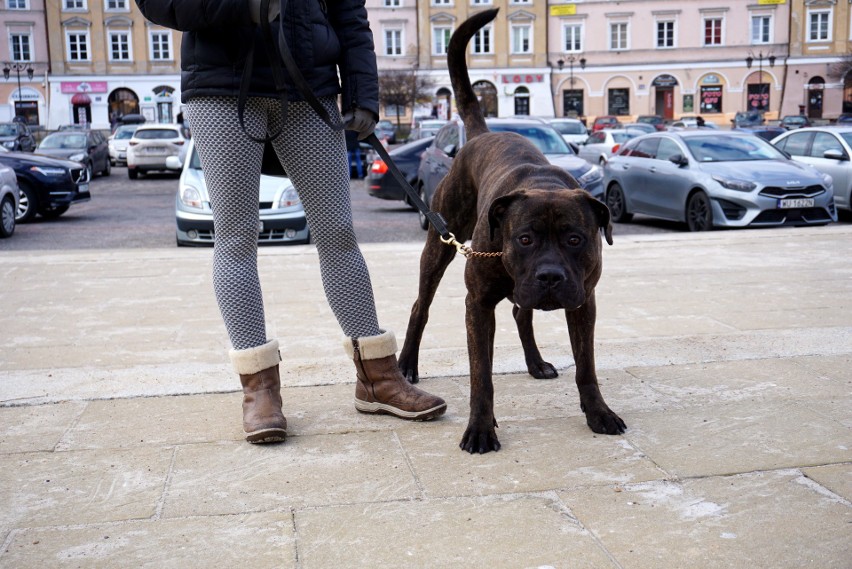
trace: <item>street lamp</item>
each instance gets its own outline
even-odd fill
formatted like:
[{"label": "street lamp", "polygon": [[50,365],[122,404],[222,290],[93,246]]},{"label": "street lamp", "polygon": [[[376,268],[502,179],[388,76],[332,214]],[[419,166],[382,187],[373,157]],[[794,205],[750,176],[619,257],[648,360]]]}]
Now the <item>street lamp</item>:
[{"label": "street lamp", "polygon": [[562,71],[565,63],[569,63],[569,81],[573,89],[573,86],[575,81],[573,71],[574,63],[579,62],[581,69],[584,69],[586,65],[586,59],[582,57],[578,59],[575,55],[571,55],[563,59],[561,58],[556,62],[560,71]]},{"label": "street lamp", "polygon": [[767,59],[770,67],[774,67],[776,57],[770,54],[764,55],[761,50],[757,55],[750,51],[748,56],[745,60],[748,69],[751,69],[754,61],[756,58],[758,60],[759,68],[759,94],[761,98],[761,108],[763,105],[764,85],[763,81],[762,70],[763,59]]},{"label": "street lamp", "polygon": [[[11,71],[14,71],[17,77],[18,93],[18,102],[20,106],[22,103],[22,94],[20,72],[26,69],[28,79],[32,80],[34,74],[34,70],[30,65],[19,62],[6,62],[3,70],[4,80],[9,80]],[[16,108],[15,116],[18,117],[18,109]]]}]

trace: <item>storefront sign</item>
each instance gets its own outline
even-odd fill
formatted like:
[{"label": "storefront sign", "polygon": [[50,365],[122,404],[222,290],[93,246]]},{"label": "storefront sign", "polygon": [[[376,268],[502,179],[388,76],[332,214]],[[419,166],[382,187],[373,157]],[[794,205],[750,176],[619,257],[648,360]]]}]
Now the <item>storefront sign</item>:
[{"label": "storefront sign", "polygon": [[503,84],[509,84],[513,83],[517,84],[522,83],[535,83],[544,81],[544,74],[527,74],[525,75],[517,74],[515,75],[502,75],[501,80]]},{"label": "storefront sign", "polygon": [[104,81],[94,81],[92,82],[61,82],[61,93],[66,94],[73,94],[78,92],[99,93],[108,93],[108,83]]},{"label": "storefront sign", "polygon": [[781,5],[786,4],[786,0],[758,0],[758,5]]},{"label": "storefront sign", "polygon": [[702,84],[718,84],[720,83],[719,78],[715,75],[711,74],[706,76],[701,80]]},{"label": "storefront sign", "polygon": [[712,86],[710,87],[701,87],[701,111],[711,113],[722,113],[722,86]]},{"label": "storefront sign", "polygon": [[566,4],[562,5],[555,5],[550,7],[550,16],[571,16],[576,15],[576,4]]},{"label": "storefront sign", "polygon": [[40,101],[41,99],[40,92],[32,88],[22,87],[20,90],[16,89],[12,92],[11,100],[18,101],[22,100],[27,101]]},{"label": "storefront sign", "polygon": [[673,87],[678,85],[677,79],[673,76],[668,74],[664,74],[657,77],[652,81],[652,86],[665,88],[666,87]]}]

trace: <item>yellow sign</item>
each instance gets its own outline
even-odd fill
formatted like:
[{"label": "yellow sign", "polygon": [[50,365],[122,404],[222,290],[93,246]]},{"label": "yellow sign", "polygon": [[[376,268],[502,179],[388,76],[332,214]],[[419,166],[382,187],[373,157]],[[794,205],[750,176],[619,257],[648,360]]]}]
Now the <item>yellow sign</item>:
[{"label": "yellow sign", "polygon": [[[554,5],[550,7],[550,16],[571,16],[576,15],[576,4],[566,4],[562,5]],[[781,0],[782,2],[785,0]]]},{"label": "yellow sign", "polygon": [[758,0],[758,5],[777,5],[786,4],[786,0]]}]

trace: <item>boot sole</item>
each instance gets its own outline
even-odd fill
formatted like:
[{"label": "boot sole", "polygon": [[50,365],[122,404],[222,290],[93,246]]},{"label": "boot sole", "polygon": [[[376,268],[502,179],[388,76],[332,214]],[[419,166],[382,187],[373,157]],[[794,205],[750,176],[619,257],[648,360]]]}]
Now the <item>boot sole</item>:
[{"label": "boot sole", "polygon": [[254,444],[259,444],[281,442],[286,439],[286,430],[278,428],[273,428],[271,429],[264,429],[247,433],[245,437],[247,442]]},{"label": "boot sole", "polygon": [[415,421],[427,421],[435,418],[443,414],[446,410],[446,403],[421,411],[405,411],[390,405],[375,402],[371,403],[355,399],[354,401],[356,409],[360,412],[370,414],[389,414],[403,419]]}]

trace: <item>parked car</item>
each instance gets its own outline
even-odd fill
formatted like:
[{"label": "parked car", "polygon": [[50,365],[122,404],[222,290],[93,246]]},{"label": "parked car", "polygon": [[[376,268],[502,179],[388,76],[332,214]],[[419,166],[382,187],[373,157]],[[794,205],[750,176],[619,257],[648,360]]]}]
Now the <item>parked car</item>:
[{"label": "parked car", "polygon": [[637,123],[641,123],[648,124],[652,125],[657,131],[665,131],[666,129],[665,119],[659,115],[639,115],[636,120]]},{"label": "parked car", "polygon": [[89,172],[89,179],[93,178],[95,173],[109,176],[111,172],[111,167],[107,140],[100,132],[92,130],[79,131],[67,130],[52,133],[46,136],[39,144],[36,150],[38,154],[82,163]]},{"label": "parked car", "polygon": [[596,132],[605,129],[620,128],[620,123],[617,116],[604,115],[596,117],[592,125],[591,131]]},{"label": "parked car", "polygon": [[765,125],[760,126],[750,127],[739,127],[731,129],[733,131],[750,133],[760,137],[765,140],[770,141],[782,133],[786,132],[785,128],[779,126]]},{"label": "parked car", "polygon": [[[601,184],[602,172],[600,168],[579,158],[554,128],[538,120],[526,119],[486,118],[486,124],[492,132],[514,132],[520,134],[535,144],[552,164],[565,170],[573,176],[583,188],[596,198],[602,198],[603,193]],[[453,158],[467,141],[462,120],[452,120],[442,127],[432,143],[423,153],[418,171],[418,189],[421,198],[428,206],[438,185],[448,172]],[[421,228],[428,229],[428,221],[422,213],[419,216]]]},{"label": "parked car", "polygon": [[835,200],[837,207],[852,211],[852,139],[852,125],[844,126],[818,127],[807,127],[784,133],[773,139],[772,144],[788,154],[796,161],[809,164],[833,179]]},{"label": "parked car", "polygon": [[689,231],[702,231],[717,227],[759,227],[789,225],[821,225],[836,221],[832,180],[812,167],[792,160],[766,141],[750,134],[699,129],[646,135],[628,142],[605,166],[606,201],[614,222],[627,222],[637,213],[685,223]]},{"label": "parked car", "polygon": [[377,122],[374,132],[380,141],[385,137],[388,143],[389,144],[396,144],[396,128],[390,120],[381,120]]},{"label": "parked car", "polygon": [[653,124],[645,123],[638,123],[627,123],[623,124],[620,128],[625,130],[629,132],[634,131],[638,132],[641,134],[646,134],[659,131]]},{"label": "parked car", "polygon": [[153,171],[172,171],[167,166],[166,161],[169,156],[177,156],[182,163],[187,153],[187,139],[185,135],[183,126],[179,124],[140,124],[128,142],[127,157],[128,177],[135,180],[141,174],[146,174]]},{"label": "parked car", "polygon": [[10,167],[15,171],[19,190],[19,198],[16,221],[22,223],[32,220],[37,214],[50,219],[58,217],[67,211],[72,204],[89,201],[91,197],[89,190],[90,172],[81,163],[28,153],[9,152],[0,146],[0,163]]},{"label": "parked car", "polygon": [[576,145],[584,143],[589,135],[588,130],[580,119],[566,118],[555,118],[547,121],[551,126],[557,130],[566,142]]},{"label": "parked car", "polygon": [[836,120],[836,124],[841,125],[852,124],[852,113],[841,113]]},{"label": "parked car", "polygon": [[[412,205],[404,189],[390,171],[387,164],[380,158],[376,158],[372,164],[367,177],[367,187],[369,195],[383,200],[401,200]],[[389,154],[406,179],[412,187],[417,188],[417,175],[421,157],[426,148],[431,145],[435,137],[429,137],[411,142],[391,150]]]},{"label": "parked car", "polygon": [[134,124],[122,125],[117,127],[113,134],[108,137],[108,146],[110,161],[112,166],[127,164],[127,150],[129,142],[136,130],[138,125]]},{"label": "parked car", "polygon": [[411,141],[425,138],[434,137],[440,129],[442,127],[448,123],[448,121],[439,119],[427,119],[419,122],[419,123],[412,131],[410,138]]},{"label": "parked car", "polygon": [[788,130],[793,130],[799,128],[808,127],[812,126],[809,118],[803,115],[789,115],[783,117],[778,125]]},{"label": "parked car", "polygon": [[28,125],[23,121],[15,120],[15,121],[0,123],[0,144],[6,149],[10,151],[18,151],[31,152],[35,150],[36,146],[35,139],[30,130]]},{"label": "parked car", "polygon": [[746,111],[742,112],[737,112],[731,121],[734,128],[739,127],[759,126],[764,124],[765,121],[763,113],[759,111]]},{"label": "parked car", "polygon": [[15,173],[13,169],[8,166],[0,165],[0,238],[7,238],[13,236],[16,226],[16,220],[19,198],[19,190]]},{"label": "parked car", "polygon": [[623,144],[629,140],[646,133],[636,130],[630,131],[623,129],[615,129],[613,130],[602,130],[591,134],[586,142],[580,146],[577,154],[585,160],[593,164],[599,164],[603,165],[620,147]]},{"label": "parked car", "polygon": [[669,126],[668,130],[681,130],[685,128],[694,128],[717,129],[719,128],[714,122],[706,121],[702,118],[699,122],[699,116],[689,115],[685,115],[675,121]]},{"label": "parked car", "polygon": [[[201,246],[214,244],[213,216],[204,174],[194,144],[191,139],[187,145],[187,159],[182,161],[178,156],[173,155],[167,158],[169,168],[180,171],[180,179],[175,201],[176,219],[176,246]],[[297,244],[310,242],[310,233],[301,201],[291,181],[286,177],[260,175],[259,204],[260,223],[258,237],[258,244]]]}]

